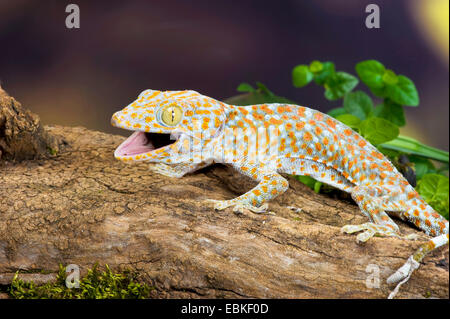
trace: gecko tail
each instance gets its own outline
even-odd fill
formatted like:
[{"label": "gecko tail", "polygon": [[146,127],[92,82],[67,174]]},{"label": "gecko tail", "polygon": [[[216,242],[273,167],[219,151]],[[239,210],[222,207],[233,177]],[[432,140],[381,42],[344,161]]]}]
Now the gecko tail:
[{"label": "gecko tail", "polygon": [[448,244],[449,240],[449,236],[448,232],[437,236],[421,246],[398,270],[387,279],[388,284],[398,283],[395,288],[388,297],[388,299],[393,299],[398,292],[401,285],[407,282],[412,274],[420,265],[420,263],[427,254],[433,250],[446,244]]}]

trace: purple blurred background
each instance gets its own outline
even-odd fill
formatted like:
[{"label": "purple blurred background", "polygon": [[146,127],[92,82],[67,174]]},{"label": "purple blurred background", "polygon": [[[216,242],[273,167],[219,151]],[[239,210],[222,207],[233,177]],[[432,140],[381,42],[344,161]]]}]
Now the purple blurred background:
[{"label": "purple blurred background", "polygon": [[[291,69],[298,64],[307,64],[314,59],[334,61],[338,70],[354,73],[354,63],[367,59],[376,59],[400,74],[408,75],[416,84],[421,100],[419,108],[407,108],[408,126],[401,131],[431,145],[448,150],[449,140],[448,130],[449,114],[448,30],[442,47],[440,34],[433,23],[442,18],[428,14],[423,6],[435,0],[375,1],[354,0],[268,1],[189,1],[183,0],[147,1],[72,1],[79,5],[81,13],[81,29],[66,29],[65,24],[67,1],[0,0],[0,80],[3,88],[33,111],[39,114],[45,124],[81,125],[93,129],[127,135],[127,132],[113,128],[109,124],[111,114],[128,104],[143,90],[148,88],[165,90],[192,89],[218,99],[223,99],[237,94],[236,89],[239,83],[261,81],[275,93],[324,112],[339,105],[325,100],[322,89],[313,85],[300,89],[294,88],[291,83]],[[381,11],[381,29],[367,29],[365,25],[365,7],[370,3],[379,4]],[[447,0],[447,25],[448,29],[448,4]]]}]

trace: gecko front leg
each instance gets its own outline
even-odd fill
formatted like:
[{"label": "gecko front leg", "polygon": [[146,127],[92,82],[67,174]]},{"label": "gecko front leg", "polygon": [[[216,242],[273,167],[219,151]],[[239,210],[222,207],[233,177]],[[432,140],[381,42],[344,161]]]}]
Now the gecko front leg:
[{"label": "gecko front leg", "polygon": [[244,174],[259,182],[257,186],[239,197],[229,200],[213,200],[209,199],[205,201],[214,203],[214,208],[217,210],[222,210],[229,207],[233,207],[233,211],[243,212],[244,208],[255,213],[265,213],[274,214],[267,211],[268,206],[265,202],[274,198],[283,193],[288,189],[288,181],[276,172],[268,169],[267,169],[264,164],[244,165],[233,164],[234,167]]}]

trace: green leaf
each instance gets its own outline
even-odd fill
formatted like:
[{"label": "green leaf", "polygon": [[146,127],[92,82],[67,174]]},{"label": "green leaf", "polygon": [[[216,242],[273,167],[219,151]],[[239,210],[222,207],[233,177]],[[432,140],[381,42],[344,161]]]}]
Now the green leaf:
[{"label": "green leaf", "polygon": [[344,72],[337,72],[332,75],[328,77],[325,83],[325,97],[329,100],[335,100],[343,97],[347,93],[354,89],[358,83],[358,79],[352,75],[348,73]]},{"label": "green leaf", "polygon": [[397,138],[391,141],[384,143],[382,146],[386,148],[399,151],[404,153],[417,155],[436,160],[445,163],[449,163],[449,153],[445,151],[441,150],[425,145],[414,139],[409,137],[403,136],[398,136]]},{"label": "green leaf", "polygon": [[388,85],[396,85],[398,82],[398,77],[395,73],[394,71],[390,70],[385,70],[385,71],[383,75],[383,82]]},{"label": "green leaf", "polygon": [[316,180],[309,176],[300,175],[296,175],[295,178],[312,189],[314,189],[316,181]]},{"label": "green leaf", "polygon": [[358,129],[360,125],[361,121],[359,118],[351,114],[344,114],[337,116],[336,119],[346,125],[353,129]]},{"label": "green leaf", "polygon": [[419,180],[426,174],[430,173],[434,173],[437,171],[436,170],[432,162],[428,159],[418,156],[412,155],[407,156],[409,157],[410,162],[414,163],[414,167],[417,180]]},{"label": "green leaf", "polygon": [[316,73],[315,72],[314,81],[319,85],[324,85],[327,79],[335,73],[335,67],[333,63],[331,62],[326,62],[322,63],[322,69],[320,72]]},{"label": "green leaf", "polygon": [[347,114],[346,110],[342,107],[337,107],[339,108],[335,108],[329,111],[327,114],[335,118],[336,118],[340,115],[345,114]]},{"label": "green leaf", "polygon": [[317,73],[322,71],[323,69],[323,64],[319,61],[315,60],[310,63],[309,70],[314,73]]},{"label": "green leaf", "polygon": [[372,114],[374,109],[372,100],[367,94],[362,91],[357,91],[355,92],[351,92],[346,94],[344,98],[343,106],[346,111],[351,114],[357,117],[361,120],[368,118]]},{"label": "green leaf", "polygon": [[268,103],[296,104],[298,103],[283,97],[276,95],[267,88],[263,83],[257,82],[257,89],[255,89],[251,92],[234,96],[223,101],[229,104],[242,106],[249,105]]},{"label": "green leaf", "polygon": [[299,88],[304,86],[306,85],[313,80],[314,76],[314,74],[310,71],[308,66],[306,65],[297,65],[292,71],[292,81],[294,86]]},{"label": "green leaf", "polygon": [[315,192],[316,193],[320,193],[321,188],[323,184],[322,182],[316,181],[314,185],[314,188],[313,188]]},{"label": "green leaf", "polygon": [[449,178],[438,174],[425,174],[422,178],[418,183],[416,189],[420,195],[424,198],[424,200],[438,212],[447,219],[449,218]]},{"label": "green leaf", "polygon": [[309,176],[300,175],[296,175],[295,178],[315,191],[316,193],[320,193],[321,188],[323,184],[322,182],[317,181],[313,178]]},{"label": "green leaf", "polygon": [[243,82],[245,83],[241,83],[237,88],[237,91],[242,92],[254,92],[255,90],[250,84]]},{"label": "green leaf", "polygon": [[396,138],[399,134],[399,128],[394,124],[384,119],[376,117],[372,117],[361,122],[360,127],[360,132],[362,136],[368,140],[372,144],[376,145],[390,141]]},{"label": "green leaf", "polygon": [[270,96],[274,96],[273,92],[270,91],[264,84],[260,82],[256,82],[256,84],[260,92],[264,93]]},{"label": "green leaf", "polygon": [[384,148],[382,145],[384,145],[384,144],[380,145],[377,145],[377,149],[384,155],[390,158],[392,162],[394,162],[396,157],[397,158],[400,154],[401,153],[395,150]]},{"label": "green leaf", "polygon": [[355,66],[356,71],[362,82],[366,84],[370,89],[376,88],[380,88],[384,87],[383,76],[385,72],[385,67],[379,62],[375,60],[367,60],[359,63]]},{"label": "green leaf", "polygon": [[401,105],[412,106],[419,106],[419,98],[417,90],[413,82],[408,77],[401,75],[397,75],[398,80],[395,85],[386,85],[385,92],[385,96],[390,98],[393,101]]},{"label": "green leaf", "polygon": [[401,105],[394,102],[386,98],[383,103],[375,107],[374,112],[374,116],[378,117],[383,118],[395,124],[400,127],[404,126],[406,123],[403,107]]}]

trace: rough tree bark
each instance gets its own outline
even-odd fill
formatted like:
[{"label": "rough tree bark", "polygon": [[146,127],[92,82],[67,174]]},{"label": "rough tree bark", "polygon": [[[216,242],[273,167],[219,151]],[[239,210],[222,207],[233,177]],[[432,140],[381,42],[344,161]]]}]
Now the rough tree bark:
[{"label": "rough tree bark", "polygon": [[[127,165],[113,159],[113,150],[125,138],[92,131],[79,127],[74,128],[53,126],[44,128],[48,133],[68,142],[56,155],[48,159],[28,160],[18,163],[0,162],[0,284],[7,284],[18,269],[38,273],[43,270],[56,273],[59,265],[78,264],[83,272],[97,263],[107,264],[116,270],[130,269],[139,272],[139,279],[155,287],[152,297],[161,298],[200,297],[223,298],[386,298],[392,288],[384,282],[427,237],[420,232],[422,240],[409,241],[392,238],[374,238],[362,245],[356,243],[355,236],[339,233],[342,225],[364,223],[366,219],[352,202],[315,193],[291,177],[289,191],[270,202],[270,208],[277,215],[235,214],[229,210],[217,212],[202,201],[207,198],[225,199],[234,197],[253,186],[252,182],[223,166],[215,166],[179,179],[165,177],[149,171],[148,164]],[[433,253],[401,289],[398,296],[404,298],[449,297],[448,246]],[[379,266],[380,288],[366,288],[366,268],[370,263]],[[26,274],[35,280],[48,281],[52,275]],[[410,226],[398,221],[403,233],[418,232]],[[303,209],[300,213],[293,212],[286,206],[296,206]]]},{"label": "rough tree bark", "polygon": [[44,157],[59,150],[59,141],[46,131],[43,128],[37,115],[22,107],[20,103],[6,93],[0,86],[0,160],[20,160]]}]

